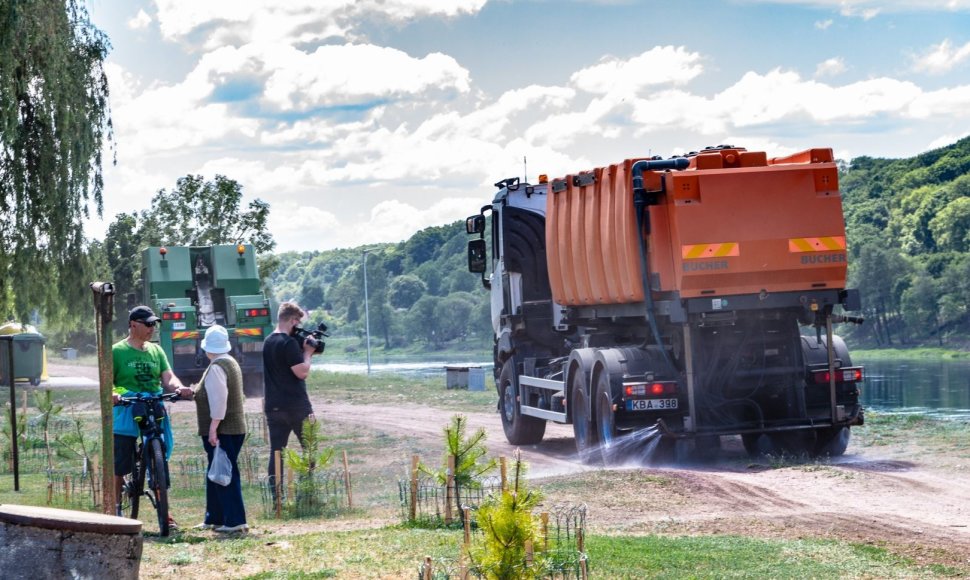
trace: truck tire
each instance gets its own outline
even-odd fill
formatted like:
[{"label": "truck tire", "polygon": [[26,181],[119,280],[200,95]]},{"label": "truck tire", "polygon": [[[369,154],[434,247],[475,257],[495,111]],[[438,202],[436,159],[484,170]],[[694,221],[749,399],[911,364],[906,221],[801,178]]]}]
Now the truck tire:
[{"label": "truck tire", "polygon": [[850,441],[850,431],[849,427],[844,426],[842,427],[835,427],[817,430],[814,455],[819,456],[837,457],[844,454]]},{"label": "truck tire", "polygon": [[499,409],[505,434],[508,442],[514,445],[531,445],[541,443],[546,427],[546,421],[533,417],[521,415],[518,387],[515,372],[514,359],[509,359],[503,364],[499,379]]},{"label": "truck tire", "polygon": [[604,465],[614,465],[620,463],[622,459],[620,435],[616,427],[613,406],[613,397],[609,372],[602,368],[594,372],[594,392],[593,407],[595,415],[596,430],[599,441],[597,447],[599,458]]},{"label": "truck tire", "polygon": [[592,408],[587,381],[587,368],[576,368],[570,379],[569,390],[570,394],[569,405],[572,415],[574,437],[578,455],[583,463],[589,463],[593,458],[593,453],[599,442],[599,438],[592,414]]}]

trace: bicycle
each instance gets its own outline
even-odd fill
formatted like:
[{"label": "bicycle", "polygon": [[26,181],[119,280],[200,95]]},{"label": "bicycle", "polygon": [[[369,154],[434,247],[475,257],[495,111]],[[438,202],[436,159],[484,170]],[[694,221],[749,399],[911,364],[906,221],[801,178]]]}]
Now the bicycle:
[{"label": "bicycle", "polygon": [[[119,501],[123,516],[138,520],[140,497],[146,496],[157,513],[160,536],[167,537],[170,532],[170,526],[168,496],[168,475],[164,434],[162,420],[168,417],[163,403],[179,398],[179,393],[168,393],[157,395],[139,393],[131,396],[122,397],[118,404],[124,406],[138,405],[135,410],[135,415],[141,419],[136,421],[142,433],[136,439],[135,458],[133,471],[125,476]],[[148,490],[144,487],[148,476]]]}]

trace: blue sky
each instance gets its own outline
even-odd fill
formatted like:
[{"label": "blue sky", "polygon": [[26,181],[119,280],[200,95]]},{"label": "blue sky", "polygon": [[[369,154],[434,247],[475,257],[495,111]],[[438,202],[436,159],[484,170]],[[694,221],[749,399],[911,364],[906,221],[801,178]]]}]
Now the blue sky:
[{"label": "blue sky", "polygon": [[186,174],[225,175],[241,183],[247,199],[259,198],[271,203],[270,226],[280,251],[329,249],[403,240],[421,228],[448,223],[474,213],[492,198],[494,182],[512,176],[562,175],[644,155],[671,155],[725,143],[779,155],[813,147],[831,147],[843,160],[861,156],[908,157],[970,135],[970,0],[726,0],[722,1],[520,0],[88,0],[93,21],[113,42],[108,64],[118,164],[106,169],[104,220],[87,223],[89,236],[100,238],[116,214],[145,208],[153,195]]}]

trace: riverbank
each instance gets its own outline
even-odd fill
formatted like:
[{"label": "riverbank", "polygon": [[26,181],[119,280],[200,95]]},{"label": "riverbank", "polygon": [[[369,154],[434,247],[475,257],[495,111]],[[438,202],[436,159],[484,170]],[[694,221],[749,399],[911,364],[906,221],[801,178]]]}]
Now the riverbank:
[{"label": "riverbank", "polygon": [[916,347],[914,348],[882,349],[850,349],[851,356],[855,359],[880,360],[905,359],[938,360],[970,360],[970,351],[928,347]]}]

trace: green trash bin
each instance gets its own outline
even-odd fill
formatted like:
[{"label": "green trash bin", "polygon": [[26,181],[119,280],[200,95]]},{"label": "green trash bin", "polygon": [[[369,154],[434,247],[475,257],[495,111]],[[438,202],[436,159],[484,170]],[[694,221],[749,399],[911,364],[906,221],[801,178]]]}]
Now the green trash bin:
[{"label": "green trash bin", "polygon": [[15,380],[27,380],[33,385],[39,385],[42,376],[45,338],[37,333],[20,333],[3,336],[0,342],[0,365],[0,373],[3,379],[3,384],[7,384],[8,370],[8,357],[9,341],[12,341],[14,376]]}]

